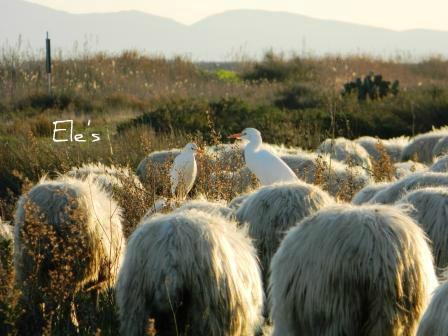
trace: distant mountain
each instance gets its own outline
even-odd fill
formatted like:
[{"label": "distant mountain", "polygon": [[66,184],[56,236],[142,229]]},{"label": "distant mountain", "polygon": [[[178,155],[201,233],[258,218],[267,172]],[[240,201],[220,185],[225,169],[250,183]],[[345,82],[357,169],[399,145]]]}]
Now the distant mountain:
[{"label": "distant mountain", "polygon": [[71,14],[20,0],[0,0],[0,45],[7,41],[11,45],[17,43],[20,34],[24,45],[34,48],[42,48],[44,44],[45,32],[49,30],[53,46],[66,52],[73,52],[76,43],[78,52],[84,50],[84,44],[91,51],[100,51],[116,52],[126,49],[136,49],[168,56],[179,55],[189,55],[193,60],[213,61],[228,60],[240,56],[259,57],[267,50],[304,52],[319,55],[328,54],[366,53],[378,56],[392,56],[398,54],[410,54],[414,57],[419,57],[438,54],[448,57],[448,32],[425,30],[396,31],[348,23],[316,19],[300,15],[283,12],[271,12],[255,10],[237,10],[211,16],[192,25],[180,24],[173,20],[135,11],[128,11],[100,14]]}]

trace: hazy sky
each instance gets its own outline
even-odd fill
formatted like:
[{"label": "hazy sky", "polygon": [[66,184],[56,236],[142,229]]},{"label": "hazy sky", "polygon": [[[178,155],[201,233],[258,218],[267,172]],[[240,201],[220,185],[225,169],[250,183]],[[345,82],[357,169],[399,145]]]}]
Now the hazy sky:
[{"label": "hazy sky", "polygon": [[199,20],[209,15],[232,9],[258,9],[293,12],[324,19],[333,19],[342,21],[358,23],[400,30],[418,28],[448,30],[448,0],[319,0],[186,0],[161,0],[157,1],[151,0],[28,0],[30,1],[58,9],[76,13],[117,11],[121,10],[134,9],[157,15],[172,18],[180,22],[189,24]]}]

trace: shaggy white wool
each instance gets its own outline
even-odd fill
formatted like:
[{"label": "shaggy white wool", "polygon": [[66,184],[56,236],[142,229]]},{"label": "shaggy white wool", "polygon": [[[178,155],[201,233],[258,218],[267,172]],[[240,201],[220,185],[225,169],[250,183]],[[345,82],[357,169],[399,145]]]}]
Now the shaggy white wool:
[{"label": "shaggy white wool", "polygon": [[422,318],[417,332],[417,336],[443,336],[447,334],[448,326],[448,283],[446,282],[439,286],[433,295],[432,299]]},{"label": "shaggy white wool", "polygon": [[418,173],[414,173],[402,179],[390,184],[385,188],[376,193],[375,196],[368,202],[370,203],[393,204],[410,191],[427,187],[448,186],[448,174],[443,173],[427,172],[422,172]]},{"label": "shaggy white wool", "polygon": [[417,324],[430,298],[431,293],[437,285],[437,279],[434,271],[431,252],[425,234],[413,220],[396,208],[382,205],[368,206],[341,205],[324,209],[308,217],[289,231],[272,260],[271,269],[270,288],[271,316],[274,321],[274,336],[313,335],[327,336],[346,335],[414,335]]},{"label": "shaggy white wool", "polygon": [[[157,215],[141,224],[131,236],[126,251],[124,263],[119,275],[116,294],[121,326],[121,335],[145,335],[146,325],[148,318],[154,318],[157,330],[162,334],[185,334],[188,329],[188,335],[227,335],[231,336],[244,335],[253,335],[261,325],[261,312],[263,304],[263,294],[259,268],[254,247],[245,231],[237,228],[236,223],[229,222],[221,216],[216,216],[196,210],[187,210],[162,216]],[[178,330],[174,330],[175,323]]]},{"label": "shaggy white wool", "polygon": [[341,162],[354,164],[364,168],[365,169],[370,170],[372,166],[368,152],[360,145],[355,142],[345,138],[340,137],[335,139],[327,139],[321,143],[317,150],[318,153],[329,154],[333,158]]},{"label": "shaggy white wool", "polygon": [[318,187],[304,183],[293,183],[289,184],[281,184],[264,187],[249,195],[236,212],[236,217],[239,223],[248,225],[249,235],[253,238],[260,260],[265,283],[267,285],[269,265],[272,257],[276,251],[287,230],[294,226],[301,220],[309,215],[326,206],[334,204],[334,199],[329,195]]},{"label": "shaggy white wool", "polygon": [[402,154],[401,161],[406,161],[411,160],[429,164],[433,162],[433,151],[439,140],[447,136],[448,136],[448,127],[444,127],[439,129],[434,129],[430,132],[419,135],[412,139],[408,145],[404,148]]},{"label": "shaggy white wool", "polygon": [[374,184],[368,185],[362,189],[356,194],[355,195],[352,200],[351,203],[355,205],[360,205],[366,203],[374,197],[377,193],[385,188],[390,184],[388,183],[376,183],[378,184]]},{"label": "shaggy white wool", "polygon": [[396,203],[399,204],[408,204],[412,205],[410,212],[411,215],[426,233],[431,241],[432,248],[435,264],[437,268],[437,274],[441,277],[444,270],[448,265],[448,243],[447,239],[448,235],[448,188],[444,187],[437,187],[433,188],[425,188],[413,191],[407,194]]}]

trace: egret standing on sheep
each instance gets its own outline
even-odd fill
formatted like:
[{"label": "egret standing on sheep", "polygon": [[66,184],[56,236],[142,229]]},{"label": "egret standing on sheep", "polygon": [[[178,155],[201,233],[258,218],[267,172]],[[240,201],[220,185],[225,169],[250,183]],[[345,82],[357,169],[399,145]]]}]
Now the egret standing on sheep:
[{"label": "egret standing on sheep", "polygon": [[247,167],[254,173],[264,187],[265,186],[280,182],[299,182],[298,178],[288,165],[279,157],[265,149],[262,149],[262,139],[261,134],[256,128],[246,128],[240,133],[231,135],[227,138],[242,139],[249,141],[244,150],[244,154]]},{"label": "egret standing on sheep", "polygon": [[192,188],[194,184],[197,174],[197,166],[195,156],[198,151],[198,147],[193,143],[188,143],[183,149],[181,153],[176,157],[170,170],[171,194],[176,198],[180,200],[185,199],[187,195]]}]

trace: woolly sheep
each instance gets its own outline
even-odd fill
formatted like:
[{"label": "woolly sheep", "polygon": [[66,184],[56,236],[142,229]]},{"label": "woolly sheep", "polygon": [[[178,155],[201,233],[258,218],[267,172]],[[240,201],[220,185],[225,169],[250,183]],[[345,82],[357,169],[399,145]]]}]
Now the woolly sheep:
[{"label": "woolly sheep", "polygon": [[420,322],[417,333],[417,336],[444,336],[447,334],[448,326],[448,282],[445,282],[438,287],[434,293],[430,303],[425,312]]},{"label": "woolly sheep", "polygon": [[296,174],[300,179],[308,183],[317,184],[322,185],[323,189],[328,191],[334,198],[340,194],[342,186],[350,184],[356,191],[360,190],[371,182],[371,177],[367,174],[365,170],[359,167],[351,167],[336,160],[327,155],[318,155],[314,153],[307,153],[303,152],[296,155],[285,155],[281,157],[285,162]]},{"label": "woolly sheep", "polygon": [[130,238],[117,285],[117,299],[122,335],[144,335],[148,318],[155,318],[155,326],[159,333],[164,335],[178,334],[201,335],[206,331],[208,335],[253,335],[262,322],[261,314],[263,295],[259,268],[255,251],[246,233],[238,229],[235,223],[229,222],[221,216],[216,216],[195,210],[189,210],[162,216],[158,215],[141,224]]},{"label": "woolly sheep", "polygon": [[298,147],[287,147],[283,144],[279,145],[266,143],[263,143],[263,148],[265,148],[271,152],[274,153],[279,156],[286,155],[296,155],[304,152],[304,150]]},{"label": "woolly sheep", "polygon": [[89,177],[102,189],[113,198],[113,193],[114,187],[123,187],[123,182],[127,183],[129,179],[136,186],[143,189],[143,185],[129,168],[125,167],[109,166],[99,163],[92,163],[88,164],[84,164],[79,167],[73,167],[70,171],[65,174],[66,176],[84,180]]},{"label": "woolly sheep", "polygon": [[402,154],[401,161],[406,161],[411,160],[429,164],[433,162],[433,152],[434,148],[440,139],[444,137],[448,136],[448,126],[440,129],[434,129],[430,132],[419,135],[412,139],[408,145],[404,147]]},{"label": "woolly sheep", "polygon": [[247,223],[250,237],[251,236],[253,240],[259,256],[265,283],[267,285],[269,265],[272,257],[276,251],[286,231],[307,216],[326,206],[333,204],[334,199],[318,187],[304,183],[292,183],[290,184],[281,184],[264,187],[249,195],[236,212],[236,217],[239,223],[243,224]]},{"label": "woolly sheep", "polygon": [[239,166],[235,168],[241,168],[244,164],[244,153],[243,155],[244,146],[241,146],[237,143],[233,144],[221,144],[207,147],[206,150],[210,157],[215,158],[217,163],[225,170],[227,170],[237,166]]},{"label": "woolly sheep", "polygon": [[385,188],[390,184],[388,183],[378,183],[374,184],[368,185],[362,189],[357,193],[356,193],[351,202],[352,204],[356,205],[360,205],[366,203],[373,198],[376,194],[377,193]]},{"label": "woolly sheep", "polygon": [[401,159],[404,148],[409,144],[410,140],[410,138],[405,136],[400,136],[402,137],[398,137],[387,139],[388,140],[383,140],[383,145],[392,160],[392,162],[399,162]]},{"label": "woolly sheep", "polygon": [[318,153],[329,154],[333,158],[339,161],[347,163],[351,163],[362,167],[365,169],[370,170],[372,166],[368,152],[360,145],[354,142],[344,138],[340,137],[335,139],[327,139],[321,143],[317,150]]},{"label": "woolly sheep", "polygon": [[411,215],[426,233],[432,242],[432,247],[434,258],[434,263],[437,268],[437,274],[441,277],[443,269],[448,266],[448,188],[427,188],[416,190],[407,194],[397,202],[400,204],[408,204],[412,205]]},{"label": "woolly sheep", "polygon": [[409,137],[400,137],[388,139],[380,139],[368,136],[364,136],[354,140],[354,142],[362,146],[368,153],[373,158],[378,161],[381,157],[379,150],[378,152],[377,145],[379,142],[389,156],[392,162],[396,162],[400,161],[401,156],[403,149],[409,142]]},{"label": "woolly sheep", "polygon": [[448,155],[444,155],[444,156],[439,157],[435,163],[429,168],[429,171],[435,172],[439,172],[448,173]]},{"label": "woolly sheep", "polygon": [[[65,174],[67,176],[83,180],[88,179],[93,182],[102,190],[107,193],[110,197],[116,201],[122,210],[122,226],[125,237],[128,237],[140,220],[143,214],[150,206],[153,201],[152,197],[149,197],[140,181],[134,173],[128,167],[106,166],[100,163],[94,164],[84,164],[80,167],[75,167]],[[139,210],[139,206],[144,209]],[[139,202],[144,205],[139,204],[135,202]]]},{"label": "woolly sheep", "polygon": [[448,186],[448,174],[441,173],[427,172],[421,172],[412,174],[400,180],[390,184],[385,188],[379,191],[369,202],[370,203],[392,204],[399,200],[405,194],[410,191],[427,187]]},{"label": "woolly sheep", "polygon": [[395,173],[395,178],[397,179],[401,179],[412,174],[412,173],[425,171],[429,168],[426,165],[418,162],[412,161],[408,161],[404,162],[400,162],[394,163]]},{"label": "woolly sheep", "polygon": [[354,142],[362,146],[368,153],[368,154],[376,160],[379,160],[381,157],[376,145],[380,144],[384,147],[383,141],[384,140],[368,136],[364,136],[354,140]]},{"label": "woolly sheep", "polygon": [[242,193],[246,193],[253,189],[257,187],[259,183],[256,178],[252,173],[246,166],[235,171],[219,171],[221,170],[211,172],[208,176],[210,185],[215,185],[219,184],[224,185],[232,192]]},{"label": "woolly sheep", "polygon": [[433,157],[437,157],[442,156],[448,154],[448,131],[446,135],[446,136],[443,137],[439,139],[439,140],[434,147],[433,151],[432,153]]},{"label": "woolly sheep", "polygon": [[249,193],[247,194],[240,195],[234,198],[229,202],[228,207],[234,211],[236,211],[249,196],[251,194]]},{"label": "woolly sheep", "polygon": [[424,233],[412,219],[394,207],[380,205],[370,206],[339,205],[322,210],[306,218],[290,231],[282,242],[272,261],[271,267],[270,290],[271,314],[274,324],[274,336],[310,335],[345,335],[349,336],[364,335],[414,335],[420,317],[429,301],[431,292],[437,285],[437,279],[434,272],[431,252]]},{"label": "woolly sheep", "polygon": [[[223,202],[214,202],[208,201],[205,197],[201,196],[200,197],[192,200],[184,201],[180,203],[171,200],[169,201],[165,199],[160,199],[153,207],[148,210],[142,219],[142,222],[144,222],[151,219],[154,215],[171,211],[175,213],[193,209],[214,215],[218,215],[223,217],[227,219],[233,219],[234,215],[234,210],[230,208]],[[158,202],[161,204],[157,205]]]},{"label": "woolly sheep", "polygon": [[211,202],[203,198],[199,198],[182,203],[179,207],[174,210],[176,212],[181,212],[187,210],[195,209],[213,215],[219,215],[225,218],[231,218],[233,214],[233,210],[226,206],[226,204],[222,202]]},{"label": "woolly sheep", "polygon": [[[50,311],[60,310],[65,311],[64,307],[70,306],[75,294],[87,286],[95,292],[113,284],[120,266],[125,244],[122,232],[120,214],[121,210],[115,202],[90,179],[84,181],[71,178],[65,178],[55,181],[42,180],[19,200],[15,217],[14,248],[17,283],[22,292],[21,302],[26,312],[19,323],[27,331],[31,320],[36,329],[42,328],[42,317]],[[40,302],[45,304],[45,311],[39,310]]]},{"label": "woolly sheep", "polygon": [[[174,160],[176,156],[180,154],[181,149],[173,149],[169,150],[157,151],[151,153],[140,162],[137,168],[136,173],[141,182],[145,187],[155,190],[155,194],[163,194],[164,188],[164,184],[167,184],[169,180],[168,177],[168,172],[171,167]],[[166,187],[167,191],[170,188]]]}]

